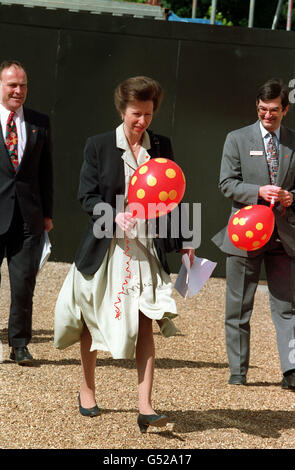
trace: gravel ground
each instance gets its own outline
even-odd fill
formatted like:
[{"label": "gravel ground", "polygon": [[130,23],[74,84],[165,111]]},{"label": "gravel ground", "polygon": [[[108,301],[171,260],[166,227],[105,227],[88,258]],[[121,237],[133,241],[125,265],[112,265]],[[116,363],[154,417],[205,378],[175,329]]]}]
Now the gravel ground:
[{"label": "gravel ground", "polygon": [[65,263],[48,262],[38,277],[34,300],[33,337],[30,349],[36,361],[33,367],[21,367],[10,361],[7,340],[7,323],[10,293],[6,265],[2,269],[2,279],[0,309],[0,337],[2,344],[2,362],[0,366],[1,393],[0,398],[0,449],[261,449],[289,449],[294,447],[295,425],[295,393],[280,389],[281,375],[274,330],[270,317],[267,293],[262,287],[257,293],[252,321],[251,360],[247,386],[231,386],[227,384],[229,375],[224,336],[224,299],[225,279],[211,278],[194,298],[185,300],[174,290],[180,316],[175,322],[182,333],[168,339],[162,338],[155,322],[154,333],[157,354],[153,396],[155,409],[168,414],[169,422],[166,428],[149,428],[148,433],[142,436],[136,424],[137,410],[137,378],[134,360],[113,360],[108,353],[98,352],[96,375],[97,401],[102,411],[101,416],[91,419],[83,417],[78,413],[77,396],[80,380],[79,344],[62,351],[56,350],[53,344],[54,307],[57,296],[70,265]]}]

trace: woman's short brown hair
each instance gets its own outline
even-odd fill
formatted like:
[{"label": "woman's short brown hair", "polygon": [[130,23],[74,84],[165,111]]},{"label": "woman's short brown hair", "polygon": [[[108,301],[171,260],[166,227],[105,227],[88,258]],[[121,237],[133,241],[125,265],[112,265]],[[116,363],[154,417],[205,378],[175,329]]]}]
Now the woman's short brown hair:
[{"label": "woman's short brown hair", "polygon": [[162,88],[158,82],[148,77],[144,76],[138,76],[127,79],[117,86],[115,90],[114,97],[115,106],[120,113],[125,112],[127,106],[130,102],[137,101],[153,101],[153,111],[156,112],[159,108],[162,100],[163,94]]}]

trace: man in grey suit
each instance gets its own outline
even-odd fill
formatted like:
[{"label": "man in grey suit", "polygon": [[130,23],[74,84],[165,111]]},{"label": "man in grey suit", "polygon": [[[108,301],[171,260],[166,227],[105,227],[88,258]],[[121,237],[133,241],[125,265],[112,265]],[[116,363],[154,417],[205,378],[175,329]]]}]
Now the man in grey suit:
[{"label": "man in grey suit", "polygon": [[295,390],[295,205],[295,132],[281,125],[282,120],[289,110],[288,89],[279,79],[271,79],[260,88],[256,100],[258,119],[256,123],[229,133],[224,144],[219,185],[224,196],[232,200],[232,213],[247,205],[258,204],[270,205],[274,201],[275,228],[272,237],[265,246],[255,251],[244,251],[237,248],[232,244],[228,236],[227,227],[212,238],[213,242],[227,255],[226,266],[226,314],[225,323],[227,351],[231,375],[228,384],[245,385],[249,365],[250,323],[256,289],[258,284],[262,262],[264,262],[268,285],[272,318],[276,329],[278,348],[283,375],[282,388]]}]

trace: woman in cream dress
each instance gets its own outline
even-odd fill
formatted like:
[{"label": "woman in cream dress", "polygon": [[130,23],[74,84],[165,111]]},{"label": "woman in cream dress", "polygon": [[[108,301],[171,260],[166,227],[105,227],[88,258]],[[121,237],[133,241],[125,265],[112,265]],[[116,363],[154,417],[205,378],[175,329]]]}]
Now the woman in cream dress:
[{"label": "woman in cream dress", "polygon": [[[86,144],[80,178],[79,196],[83,209],[90,215],[90,223],[79,249],[75,260],[65,280],[57,301],[55,312],[55,347],[62,349],[80,340],[83,378],[79,396],[79,410],[84,415],[92,417],[100,413],[95,400],[95,382],[94,378],[97,350],[108,350],[114,358],[135,358],[138,372],[139,402],[138,425],[143,433],[149,425],[164,426],[168,417],[154,412],[151,401],[155,354],[152,325],[152,320],[158,320],[163,336],[171,336],[176,330],[172,320],[177,314],[175,302],[172,297],[172,287],[162,239],[148,238],[146,220],[133,219],[128,209],[128,186],[134,171],[143,163],[157,156],[173,159],[170,140],[147,131],[154,113],[160,105],[162,94],[160,85],[148,77],[133,77],[120,84],[115,91],[115,103],[124,122],[114,131],[89,138]],[[115,229],[114,233],[108,234],[106,228],[103,237],[96,238],[95,224],[100,222],[95,205],[105,202],[111,206]],[[175,241],[181,253],[187,252],[193,260],[194,250],[182,248],[182,238]],[[124,205],[119,211],[115,204],[119,194]],[[130,279],[125,278],[130,271]]]}]

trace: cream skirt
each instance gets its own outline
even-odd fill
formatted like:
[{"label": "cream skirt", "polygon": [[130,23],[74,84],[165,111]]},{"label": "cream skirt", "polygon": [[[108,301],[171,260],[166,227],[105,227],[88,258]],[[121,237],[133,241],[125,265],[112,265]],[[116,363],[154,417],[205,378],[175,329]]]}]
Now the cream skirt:
[{"label": "cream skirt", "polygon": [[75,265],[72,265],[59,294],[55,310],[55,322],[54,343],[56,348],[63,349],[79,340],[85,321],[92,338],[91,350],[102,350],[109,351],[114,359],[122,358],[129,359],[134,357],[138,334],[139,318],[139,310],[148,317],[155,320],[162,320],[161,334],[167,337],[173,335],[177,330],[171,319],[177,316],[176,304],[172,296],[172,284],[169,276],[163,269],[158,259],[152,239],[120,239],[114,238],[98,271],[93,275],[86,275],[78,271]]}]

